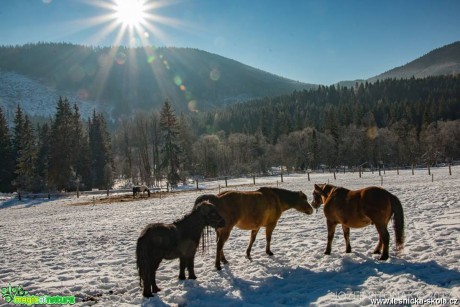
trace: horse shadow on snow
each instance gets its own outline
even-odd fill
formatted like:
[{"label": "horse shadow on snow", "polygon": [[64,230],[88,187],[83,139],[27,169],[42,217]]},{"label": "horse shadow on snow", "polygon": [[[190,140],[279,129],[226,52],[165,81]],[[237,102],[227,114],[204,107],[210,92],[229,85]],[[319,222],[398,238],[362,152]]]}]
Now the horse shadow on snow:
[{"label": "horse shadow on snow", "polygon": [[[227,265],[223,271],[215,274],[220,274],[232,284],[232,289],[221,289],[217,286],[211,289],[202,287],[197,283],[188,283],[184,285],[187,292],[181,305],[201,305],[206,302],[217,302],[221,305],[233,306],[240,303],[257,305],[268,303],[279,305],[307,305],[315,302],[319,298],[330,293],[336,294],[365,291],[362,285],[369,277],[377,276],[381,273],[392,275],[411,274],[418,280],[430,285],[448,289],[460,285],[460,271],[448,269],[440,265],[435,261],[420,263],[414,263],[399,259],[394,262],[380,262],[370,259],[361,264],[345,257],[342,261],[341,269],[337,271],[323,271],[317,272],[301,267],[296,268],[288,267],[273,269],[274,275],[263,279],[261,281],[245,280],[235,276],[232,271],[237,269]],[[266,265],[270,271],[270,262],[259,262],[255,265]],[[273,259],[277,261],[282,264],[282,260]],[[386,295],[381,292],[382,298]]]}]

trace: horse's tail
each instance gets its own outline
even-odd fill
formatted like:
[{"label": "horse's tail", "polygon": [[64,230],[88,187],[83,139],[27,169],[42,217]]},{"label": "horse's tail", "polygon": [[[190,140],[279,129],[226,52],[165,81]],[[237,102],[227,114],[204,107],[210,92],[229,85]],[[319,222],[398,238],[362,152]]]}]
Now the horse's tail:
[{"label": "horse's tail", "polygon": [[137,241],[136,252],[136,262],[139,275],[139,285],[141,289],[144,287],[148,287],[150,283],[150,276],[152,269],[150,266],[151,261],[150,260],[150,255],[149,255],[147,243],[144,237],[140,236]]},{"label": "horse's tail", "polygon": [[394,195],[390,193],[391,206],[393,215],[393,226],[395,234],[396,243],[396,247],[397,251],[399,251],[403,249],[404,245],[404,217],[402,205],[399,199]]}]

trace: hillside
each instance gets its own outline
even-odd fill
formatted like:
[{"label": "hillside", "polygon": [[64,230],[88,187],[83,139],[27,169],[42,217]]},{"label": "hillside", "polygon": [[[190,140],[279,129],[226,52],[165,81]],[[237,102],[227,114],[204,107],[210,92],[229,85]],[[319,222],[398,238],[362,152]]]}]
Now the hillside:
[{"label": "hillside", "polygon": [[268,73],[220,56],[196,49],[180,48],[99,48],[66,44],[41,43],[32,45],[0,47],[0,75],[3,83],[0,94],[1,105],[9,106],[28,101],[38,103],[46,101],[55,105],[54,98],[45,98],[36,96],[36,91],[32,89],[24,91],[24,87],[18,80],[26,80],[28,89],[32,83],[41,88],[37,91],[42,94],[48,92],[54,97],[57,93],[67,95],[81,101],[89,101],[101,108],[112,109],[112,116],[117,117],[130,114],[136,110],[148,110],[158,108],[166,99],[170,100],[177,111],[203,111],[250,99],[291,93],[295,90],[308,89],[316,86],[293,81]]},{"label": "hillside", "polygon": [[459,41],[434,50],[419,58],[407,64],[390,70],[367,80],[367,81],[372,82],[389,78],[409,78],[413,77],[418,78],[422,78],[430,76],[451,75],[455,75],[460,73],[460,41]]}]

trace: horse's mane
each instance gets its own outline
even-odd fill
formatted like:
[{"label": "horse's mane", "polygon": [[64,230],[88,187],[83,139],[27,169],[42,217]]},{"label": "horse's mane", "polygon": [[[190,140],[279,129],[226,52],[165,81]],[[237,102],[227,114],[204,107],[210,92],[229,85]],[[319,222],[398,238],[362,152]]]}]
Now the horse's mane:
[{"label": "horse's mane", "polygon": [[324,187],[329,187],[331,192],[333,190],[338,191],[346,191],[346,192],[350,191],[350,190],[341,186],[337,186],[330,184],[324,184],[323,191],[324,189]]},{"label": "horse's mane", "polygon": [[[200,239],[201,250],[202,254],[207,253],[209,249],[210,241],[211,243],[210,236],[213,228],[210,226],[204,226],[200,233],[201,241]],[[203,201],[200,202],[195,204],[191,211],[185,215],[181,218],[172,223],[176,226],[184,225],[192,215],[197,213],[197,208],[198,204],[202,203]]]},{"label": "horse's mane", "polygon": [[176,220],[171,224],[177,225],[176,226],[181,224],[185,221],[187,221],[195,212],[196,214],[197,208],[195,207],[193,207],[191,211],[183,216],[183,217]]},{"label": "horse's mane", "polygon": [[299,199],[299,191],[292,191],[280,188],[268,187],[262,187],[257,190],[263,193],[266,192],[271,192],[275,194],[281,199],[285,202],[293,202]]}]

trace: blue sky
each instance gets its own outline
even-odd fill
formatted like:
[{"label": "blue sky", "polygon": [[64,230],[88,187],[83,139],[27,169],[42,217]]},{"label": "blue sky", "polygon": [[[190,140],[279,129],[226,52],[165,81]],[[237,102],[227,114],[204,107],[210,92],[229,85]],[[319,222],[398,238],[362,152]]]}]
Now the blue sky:
[{"label": "blue sky", "polygon": [[287,78],[304,82],[328,85],[343,80],[365,79],[411,61],[438,47],[460,40],[460,0],[432,0],[376,1],[354,0],[343,1],[257,0],[166,0],[158,1],[144,0],[148,16],[155,15],[154,19],[146,19],[139,31],[125,31],[121,39],[116,39],[123,27],[121,22],[114,17],[114,0],[0,0],[0,45],[12,45],[39,42],[68,42],[78,44],[107,46],[120,44],[137,46],[148,43],[157,46],[191,47],[218,54]]}]

